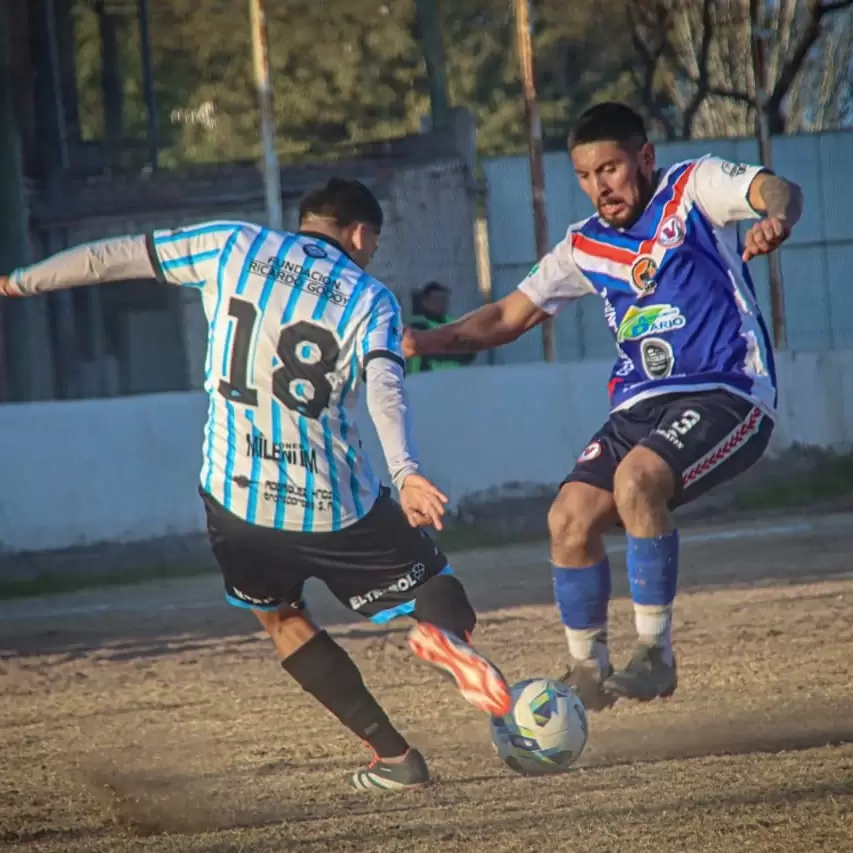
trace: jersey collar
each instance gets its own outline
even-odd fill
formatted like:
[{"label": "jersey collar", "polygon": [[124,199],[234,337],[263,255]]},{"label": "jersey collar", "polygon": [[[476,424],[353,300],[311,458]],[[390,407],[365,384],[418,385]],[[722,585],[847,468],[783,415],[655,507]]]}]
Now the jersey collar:
[{"label": "jersey collar", "polygon": [[337,240],[327,235],[309,230],[299,230],[297,235],[311,238],[325,243],[336,249],[354,264],[356,263],[349,254]]}]

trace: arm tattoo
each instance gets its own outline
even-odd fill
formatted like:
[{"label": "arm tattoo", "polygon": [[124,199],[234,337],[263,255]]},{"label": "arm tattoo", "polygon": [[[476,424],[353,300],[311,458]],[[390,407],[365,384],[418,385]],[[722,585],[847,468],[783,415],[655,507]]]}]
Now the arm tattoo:
[{"label": "arm tattoo", "polygon": [[772,217],[782,217],[794,223],[799,219],[802,211],[802,197],[799,188],[774,175],[770,175],[761,184],[759,188],[759,194],[765,206],[766,215]]},{"label": "arm tattoo", "polygon": [[448,340],[443,348],[445,352],[452,353],[473,353],[489,348],[489,342],[474,338],[470,338],[460,334],[456,334]]}]

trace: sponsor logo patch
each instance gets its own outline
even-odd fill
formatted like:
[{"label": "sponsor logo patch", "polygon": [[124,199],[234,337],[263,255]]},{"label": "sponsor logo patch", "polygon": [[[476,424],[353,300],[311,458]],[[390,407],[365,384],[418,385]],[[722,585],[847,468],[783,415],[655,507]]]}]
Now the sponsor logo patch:
[{"label": "sponsor logo patch", "polygon": [[644,371],[649,378],[654,379],[666,378],[671,375],[674,364],[673,350],[670,344],[661,338],[645,338],[641,344],[641,359]]},{"label": "sponsor logo patch", "polygon": [[625,341],[637,340],[654,335],[664,334],[682,328],[686,325],[686,319],[678,307],[668,304],[664,304],[640,308],[636,306],[630,306],[618,328],[617,335],[617,340],[620,344]]}]

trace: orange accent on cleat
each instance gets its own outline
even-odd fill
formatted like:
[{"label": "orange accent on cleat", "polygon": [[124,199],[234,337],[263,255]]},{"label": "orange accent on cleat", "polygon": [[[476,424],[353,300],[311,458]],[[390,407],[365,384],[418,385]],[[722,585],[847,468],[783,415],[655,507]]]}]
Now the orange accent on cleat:
[{"label": "orange accent on cleat", "polygon": [[478,709],[493,716],[502,716],[510,712],[512,703],[509,686],[499,669],[469,644],[431,624],[419,623],[411,629],[408,639],[409,646],[415,655],[425,662],[442,670],[452,676],[466,701]]}]

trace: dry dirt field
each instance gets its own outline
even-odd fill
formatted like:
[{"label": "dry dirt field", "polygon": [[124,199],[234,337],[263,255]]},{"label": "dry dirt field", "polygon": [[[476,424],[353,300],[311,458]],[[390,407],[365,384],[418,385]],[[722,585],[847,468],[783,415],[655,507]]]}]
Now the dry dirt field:
[{"label": "dry dirt field", "polygon": [[[217,577],[0,603],[0,849],[54,853],[198,853],[451,851],[465,853],[541,850],[648,853],[853,851],[853,515],[755,521],[735,527],[683,529],[682,585],[676,627],[682,685],[673,699],[640,707],[627,704],[591,719],[590,746],[575,771],[546,779],[524,779],[503,768],[492,753],[486,721],[462,702],[447,684],[403,650],[404,625],[381,632],[357,622],[324,595],[316,593],[314,610],[355,657],[378,696],[430,761],[436,782],[428,791],[370,797],[348,792],[345,774],[366,757],[363,748],[284,677],[250,617],[223,604]],[[558,675],[564,666],[564,641],[552,602],[544,545],[459,554],[454,562],[482,613],[478,642],[515,680],[535,674]],[[619,661],[629,652],[633,634],[621,552],[614,556],[613,649]]]}]

